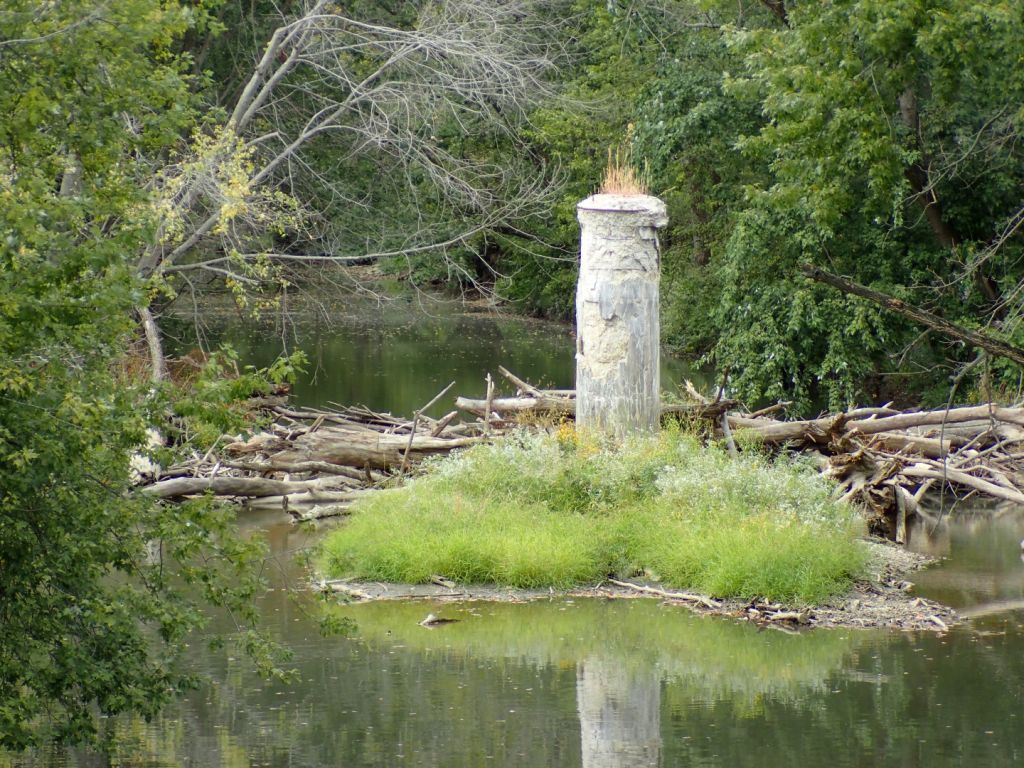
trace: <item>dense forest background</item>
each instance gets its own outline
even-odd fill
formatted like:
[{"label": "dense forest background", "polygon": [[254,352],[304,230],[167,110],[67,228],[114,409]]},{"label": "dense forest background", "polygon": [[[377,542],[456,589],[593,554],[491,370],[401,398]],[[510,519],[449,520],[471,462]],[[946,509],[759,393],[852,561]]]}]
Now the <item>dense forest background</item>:
[{"label": "dense forest background", "polygon": [[[181,571],[208,599],[232,607],[244,627],[254,584],[243,577],[250,552],[229,538],[225,518],[202,504],[169,514],[127,495],[129,457],[149,425],[231,399],[214,376],[190,403],[166,384],[159,315],[175,300],[201,304],[208,292],[228,290],[247,311],[274,311],[282,289],[352,280],[343,267],[367,262],[417,283],[494,292],[524,312],[564,319],[572,314],[578,230],[574,205],[597,188],[611,147],[626,152],[670,208],[663,244],[663,341],[729,372],[729,386],[745,401],[786,398],[796,411],[881,400],[940,402],[975,399],[1020,397],[1021,369],[802,276],[801,265],[816,266],[1011,343],[1024,344],[1024,265],[1020,233],[1024,218],[1024,9],[1019,2],[936,0],[554,0],[352,0],[116,0],[6,0],[0,12],[0,625],[0,735],[9,747],[30,744],[39,716],[55,718],[58,737],[76,739],[92,731],[92,712],[150,711],[188,681],[175,671],[172,654],[153,656],[140,621],[174,649],[202,617],[154,559],[143,557],[146,542],[160,538],[182,564],[206,552],[209,568]],[[131,343],[144,338],[149,381],[123,362]],[[270,651],[249,635],[249,648],[273,668]],[[235,393],[262,385],[245,379]]]},{"label": "dense forest background", "polygon": [[1022,10],[1013,3],[634,0],[531,2],[259,2],[105,3],[82,0],[57,7],[16,2],[3,12],[5,192],[34,210],[35,221],[11,219],[19,264],[29,251],[58,267],[74,249],[115,250],[143,294],[133,301],[156,339],[149,310],[226,285],[244,306],[271,308],[282,285],[349,279],[332,267],[369,262],[412,281],[492,291],[525,312],[568,320],[572,314],[578,230],[574,203],[596,190],[611,147],[625,150],[670,208],[671,225],[664,237],[664,342],[729,371],[731,385],[741,399],[792,399],[796,409],[882,399],[945,401],[952,375],[974,363],[964,399],[1018,386],[1013,369],[800,275],[799,264],[820,266],[971,328],[986,328],[1012,342],[1021,331],[1021,225]]},{"label": "dense forest background", "polygon": [[824,402],[834,408],[865,401],[945,402],[956,378],[971,365],[960,399],[1019,395],[1019,368],[992,360],[895,315],[802,277],[799,264],[819,266],[971,328],[985,328],[1019,343],[1021,310],[1020,227],[1024,213],[1020,135],[1023,102],[1020,69],[1024,9],[1011,3],[900,2],[704,3],[576,3],[579,18],[562,96],[588,108],[548,107],[534,114],[528,140],[543,157],[559,161],[567,176],[552,218],[521,227],[553,247],[522,250],[498,232],[499,289],[527,310],[565,318],[572,314],[573,262],[556,258],[575,249],[574,203],[594,188],[609,144],[628,136],[634,159],[650,173],[652,191],[669,203],[670,224],[663,243],[663,341],[690,355],[703,356],[730,373],[730,385],[742,399],[793,399],[798,410]]}]

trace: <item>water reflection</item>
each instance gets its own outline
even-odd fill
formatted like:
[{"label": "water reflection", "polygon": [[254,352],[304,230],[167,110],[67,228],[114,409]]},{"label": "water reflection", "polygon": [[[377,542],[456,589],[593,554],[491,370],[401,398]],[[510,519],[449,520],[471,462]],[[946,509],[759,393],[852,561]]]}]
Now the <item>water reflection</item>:
[{"label": "water reflection", "polygon": [[579,662],[577,670],[577,697],[581,736],[581,761],[583,768],[654,768],[660,764],[661,748],[660,718],[661,706],[661,677],[653,667],[631,668],[623,664],[597,656]]},{"label": "water reflection", "polygon": [[955,566],[930,569],[919,574],[915,580],[931,596],[957,608],[967,609],[974,615],[997,613],[1000,608],[1011,609],[1024,598],[1024,564],[1021,560],[1021,539],[1024,534],[1024,514],[978,512],[959,516],[951,523],[946,520],[933,536],[932,527],[928,525],[911,539],[914,548],[931,553],[955,557]]},{"label": "water reflection", "polygon": [[[260,680],[240,654],[196,644],[192,661],[206,676],[204,686],[155,723],[118,722],[118,749],[109,764],[139,766],[569,766],[793,766],[1016,765],[1024,755],[1024,729],[1016,724],[1024,705],[1024,646],[1020,612],[990,616],[946,636],[824,631],[792,636],[727,620],[710,620],[649,601],[553,600],[529,604],[375,604],[335,608],[360,626],[356,638],[322,638],[317,631],[317,603],[308,594],[293,600],[283,588],[296,576],[288,552],[304,545],[310,534],[270,515],[253,526],[254,535],[264,530],[282,567],[263,605],[267,628],[294,648],[299,680],[291,687]],[[81,753],[43,752],[15,759],[0,757],[0,766],[80,766],[105,764]],[[1021,567],[1012,546],[998,595],[1021,594]],[[460,621],[432,630],[417,625],[430,611]],[[964,554],[963,574],[981,566],[982,552]],[[999,527],[1012,545],[1020,539],[1015,527]],[[959,559],[934,575],[958,572]],[[961,535],[950,526],[954,557]],[[1002,547],[1002,539],[992,531],[988,547]],[[983,528],[967,541],[986,540]]]},{"label": "water reflection", "polygon": [[[343,609],[358,622],[360,638],[373,650],[419,654],[425,659],[440,651],[461,658],[493,658],[539,670],[574,669],[575,722],[572,730],[580,745],[578,760],[567,764],[593,768],[672,765],[689,736],[673,737],[672,730],[678,723],[675,705],[685,700],[688,717],[709,711],[728,722],[751,716],[771,700],[797,703],[828,690],[828,681],[863,643],[871,643],[872,634],[819,633],[791,636],[776,632],[761,632],[749,625],[696,617],[678,608],[665,608],[652,601],[554,600],[538,604],[437,606],[375,604]],[[416,624],[429,610],[460,621],[427,631]]]},{"label": "water reflection", "polygon": [[[512,604],[471,603],[442,606],[419,603],[375,603],[339,609],[357,622],[359,638],[374,650],[395,649],[429,653],[441,648],[470,657],[516,659],[540,666],[577,669],[581,665],[598,662],[628,671],[626,679],[648,680],[648,671],[685,688],[688,695],[705,702],[726,701],[747,712],[766,696],[792,701],[825,688],[825,681],[861,645],[886,636],[869,632],[845,633],[823,632],[794,635],[759,629],[749,624],[695,616],[677,607],[664,607],[652,600],[553,600],[536,603]],[[417,623],[430,611],[459,621],[434,630],[425,630]]]}]

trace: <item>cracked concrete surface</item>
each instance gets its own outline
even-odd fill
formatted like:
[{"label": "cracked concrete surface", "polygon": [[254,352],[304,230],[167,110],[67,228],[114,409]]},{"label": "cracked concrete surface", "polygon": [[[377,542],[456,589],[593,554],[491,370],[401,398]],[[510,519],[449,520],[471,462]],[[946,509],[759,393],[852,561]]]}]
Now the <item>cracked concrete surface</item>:
[{"label": "cracked concrete surface", "polygon": [[656,230],[668,222],[663,201],[647,196],[594,195],[578,205],[578,216],[581,226],[581,261],[577,293],[577,425],[582,429],[605,432],[618,437],[657,430],[660,416],[659,301],[660,261]]}]

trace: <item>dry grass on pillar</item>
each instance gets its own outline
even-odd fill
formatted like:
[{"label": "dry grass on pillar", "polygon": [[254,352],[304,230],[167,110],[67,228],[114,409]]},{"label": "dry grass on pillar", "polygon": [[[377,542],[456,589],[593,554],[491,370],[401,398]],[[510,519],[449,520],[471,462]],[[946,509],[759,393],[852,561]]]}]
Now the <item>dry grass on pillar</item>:
[{"label": "dry grass on pillar", "polygon": [[608,149],[608,163],[599,190],[600,194],[631,196],[649,195],[648,171],[638,172],[633,163],[630,148],[622,146]]}]

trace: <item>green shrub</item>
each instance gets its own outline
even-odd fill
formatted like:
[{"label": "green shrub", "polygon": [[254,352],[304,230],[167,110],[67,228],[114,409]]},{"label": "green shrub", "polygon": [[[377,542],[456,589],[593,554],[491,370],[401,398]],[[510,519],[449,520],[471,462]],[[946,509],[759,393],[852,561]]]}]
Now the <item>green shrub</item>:
[{"label": "green shrub", "polygon": [[294,383],[297,374],[303,371],[307,361],[304,351],[296,351],[289,356],[279,358],[266,368],[257,369],[253,366],[238,367],[238,354],[227,344],[209,355],[195,377],[174,385],[170,395],[180,434],[174,436],[178,443],[192,442],[200,451],[209,448],[222,434],[244,432],[263,426],[268,420],[255,413],[251,403],[252,398],[270,394],[281,385]]}]

